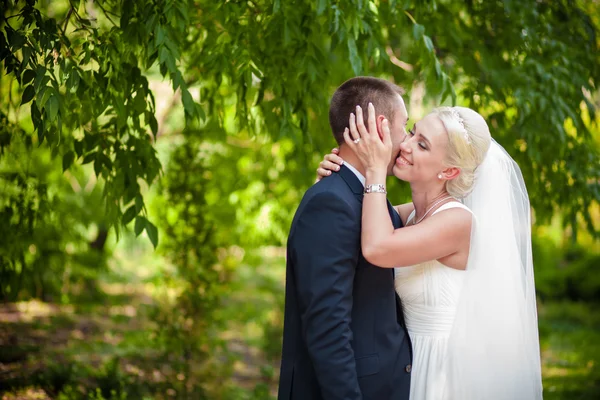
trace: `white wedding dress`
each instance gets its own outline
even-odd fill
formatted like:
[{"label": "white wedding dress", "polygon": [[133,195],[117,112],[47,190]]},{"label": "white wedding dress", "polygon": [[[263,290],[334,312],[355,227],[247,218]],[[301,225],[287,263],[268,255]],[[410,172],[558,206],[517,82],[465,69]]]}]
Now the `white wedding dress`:
[{"label": "white wedding dress", "polygon": [[[454,269],[435,261],[395,269],[395,288],[401,299],[407,328],[412,341],[413,351],[410,400],[541,400],[543,396],[533,263],[531,248],[531,220],[528,194],[519,167],[500,145],[493,140],[485,159],[476,172],[476,181],[472,192],[460,202],[450,202],[437,209],[433,214],[457,207],[469,210],[473,216],[469,257],[465,271]],[[409,217],[407,223],[414,218],[414,211]]]},{"label": "white wedding dress", "polygon": [[[402,301],[405,320],[412,343],[413,349],[413,360],[411,376],[410,400],[442,400],[447,375],[445,371],[447,365],[445,365],[448,341],[453,324],[463,282],[465,271],[448,267],[435,260],[412,266],[395,268],[395,284],[396,290]],[[459,202],[449,202],[437,209],[432,215],[453,208],[469,209]],[[414,210],[407,220],[407,225],[414,217]]]}]

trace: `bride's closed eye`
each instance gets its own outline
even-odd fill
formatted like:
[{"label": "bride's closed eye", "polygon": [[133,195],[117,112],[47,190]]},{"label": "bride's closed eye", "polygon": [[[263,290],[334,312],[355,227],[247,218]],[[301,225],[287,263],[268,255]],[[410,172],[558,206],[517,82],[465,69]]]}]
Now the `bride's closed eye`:
[{"label": "bride's closed eye", "polygon": [[[416,133],[415,131],[415,127],[413,126],[408,132],[408,136],[414,137]],[[423,150],[428,150],[427,146],[424,141],[419,141],[418,144]]]}]

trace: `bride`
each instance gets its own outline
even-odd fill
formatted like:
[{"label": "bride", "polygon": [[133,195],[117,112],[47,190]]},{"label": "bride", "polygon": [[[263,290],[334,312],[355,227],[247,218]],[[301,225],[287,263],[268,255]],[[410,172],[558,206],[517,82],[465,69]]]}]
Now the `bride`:
[{"label": "bride", "polygon": [[[542,399],[541,369],[531,249],[530,214],[528,195],[518,166],[498,143],[492,140],[485,120],[473,110],[461,107],[443,107],[436,109],[416,124],[402,144],[393,171],[397,178],[410,183],[413,202],[395,207],[405,227],[395,230],[387,210],[385,186],[387,163],[392,154],[389,124],[385,119],[378,132],[374,107],[369,103],[367,126],[360,107],[350,116],[349,127],[344,133],[345,141],[360,160],[366,171],[366,182],[362,216],[362,253],[368,261],[383,268],[395,268],[395,287],[402,300],[406,322],[413,346],[413,367],[410,395],[411,400],[516,400]],[[344,161],[335,154],[328,154],[318,171],[322,179]]]}]

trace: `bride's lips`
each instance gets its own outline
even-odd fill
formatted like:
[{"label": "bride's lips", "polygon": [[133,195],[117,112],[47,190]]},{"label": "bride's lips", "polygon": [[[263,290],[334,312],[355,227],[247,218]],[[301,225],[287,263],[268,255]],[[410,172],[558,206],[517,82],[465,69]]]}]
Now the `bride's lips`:
[{"label": "bride's lips", "polygon": [[396,160],[396,164],[401,165],[412,165],[408,160],[401,155],[399,155]]}]

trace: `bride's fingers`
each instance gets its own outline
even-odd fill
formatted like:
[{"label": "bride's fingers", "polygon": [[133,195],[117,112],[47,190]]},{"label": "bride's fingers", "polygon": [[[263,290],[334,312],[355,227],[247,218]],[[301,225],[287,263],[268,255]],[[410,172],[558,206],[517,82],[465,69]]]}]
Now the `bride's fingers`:
[{"label": "bride's fingers", "polygon": [[376,135],[377,133],[376,115],[374,105],[370,102],[369,101],[368,108],[368,129],[370,134],[372,135]]},{"label": "bride's fingers", "polygon": [[331,171],[338,171],[340,170],[340,166],[337,164],[330,161],[324,160],[319,165],[319,169],[321,169]]},{"label": "bride's fingers", "polygon": [[332,153],[337,155],[338,153],[339,155],[339,148],[333,148],[332,151]]},{"label": "bride's fingers", "polygon": [[[348,147],[354,151],[356,146],[356,145],[354,142],[354,141],[350,135],[350,130],[347,128],[346,127],[343,134],[345,142],[348,146]],[[351,126],[352,128],[352,124],[351,122]]]},{"label": "bride's fingers", "polygon": [[318,182],[321,178],[331,175],[332,171],[330,170],[325,169],[321,167],[320,167],[318,168],[317,169],[317,175],[318,175],[317,180]]},{"label": "bride's fingers", "polygon": [[343,163],[343,159],[336,154],[330,153],[331,154],[327,154],[324,156],[324,160],[329,161],[333,163],[338,165],[342,165]]},{"label": "bride's fingers", "polygon": [[356,125],[358,129],[360,136],[366,139],[369,135],[369,133],[364,123],[363,111],[361,107],[357,105],[356,108]]},{"label": "bride's fingers", "polygon": [[353,141],[357,139],[361,138],[360,132],[359,134],[356,123],[356,117],[354,113],[351,113],[349,120],[349,130],[350,136],[352,140]]}]

